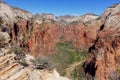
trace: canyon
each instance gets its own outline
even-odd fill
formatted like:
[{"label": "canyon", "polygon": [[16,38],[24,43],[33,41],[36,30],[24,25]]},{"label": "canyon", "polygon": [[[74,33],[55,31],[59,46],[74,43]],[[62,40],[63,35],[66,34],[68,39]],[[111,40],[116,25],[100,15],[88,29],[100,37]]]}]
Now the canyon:
[{"label": "canyon", "polygon": [[[1,4],[2,6],[0,12],[0,68],[0,80],[34,80],[32,79],[39,80],[69,80],[68,78],[72,79],[73,77],[77,80],[87,79],[87,80],[91,79],[98,80],[119,80],[120,78],[120,49],[119,51],[120,45],[120,33],[120,22],[119,24],[120,18],[120,4],[116,4],[111,6],[112,7],[107,8],[103,14],[99,16],[94,14],[89,13],[81,16],[69,16],[71,15],[61,16],[57,17],[52,14],[39,14],[33,15],[29,12],[21,9],[9,6],[7,3],[3,3]],[[51,69],[46,69],[46,65],[44,69],[39,69],[33,68],[37,65],[33,63],[35,62],[31,62],[31,59],[36,60],[36,63],[40,58],[44,59],[48,61],[52,67],[52,71]],[[24,55],[24,57],[21,65],[21,57],[19,61],[17,58]],[[68,77],[66,73],[65,75],[65,69],[67,69],[69,73],[71,73]],[[73,70],[69,71],[68,69],[71,69],[70,65],[74,66]],[[64,77],[60,76],[61,73],[63,75],[67,77]],[[77,63],[78,63],[80,64],[78,66]],[[76,64],[76,66],[75,65],[71,64]],[[56,70],[57,68],[58,72]],[[27,63],[27,68],[26,66]]]}]

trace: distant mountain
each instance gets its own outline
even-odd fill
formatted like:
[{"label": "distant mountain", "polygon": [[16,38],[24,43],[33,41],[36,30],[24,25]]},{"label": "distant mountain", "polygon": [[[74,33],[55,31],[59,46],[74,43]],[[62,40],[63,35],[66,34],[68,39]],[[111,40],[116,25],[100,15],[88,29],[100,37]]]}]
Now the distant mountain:
[{"label": "distant mountain", "polygon": [[99,16],[94,14],[87,14],[80,16],[76,16],[68,15],[56,17],[55,15],[51,14],[37,14],[32,17],[32,18],[39,23],[41,23],[42,19],[45,18],[43,19],[47,22],[51,22],[51,20],[53,20],[61,24],[69,24],[73,22],[81,22],[85,23],[89,21],[94,20],[98,18],[99,18]]}]

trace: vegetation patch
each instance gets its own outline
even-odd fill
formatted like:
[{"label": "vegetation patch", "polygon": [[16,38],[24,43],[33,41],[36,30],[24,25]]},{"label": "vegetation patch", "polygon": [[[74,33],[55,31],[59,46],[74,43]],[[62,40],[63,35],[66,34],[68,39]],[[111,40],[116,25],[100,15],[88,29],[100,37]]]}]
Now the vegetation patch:
[{"label": "vegetation patch", "polygon": [[[88,52],[82,51],[84,52],[80,52],[77,50],[72,48],[72,42],[59,42],[57,45],[59,53],[67,54],[69,58],[69,62],[68,63],[69,65],[74,63],[75,62],[80,61],[84,59],[85,59],[88,54]],[[65,57],[67,57],[66,55]]]},{"label": "vegetation patch", "polygon": [[15,58],[17,62],[25,67],[29,66],[28,65],[26,62],[25,58],[26,56],[24,52],[23,53],[23,49],[17,46],[12,46],[14,47],[11,47],[7,53],[8,54],[14,53],[16,56]]},{"label": "vegetation patch", "polygon": [[65,70],[66,68],[70,67],[70,65],[76,62],[79,62],[85,59],[88,54],[87,52],[80,52],[77,50],[72,48],[72,42],[70,41],[66,41],[68,42],[61,42],[57,43],[57,46],[56,44],[58,51],[58,53],[54,54],[48,55],[48,59],[51,65],[52,63],[53,67],[57,68],[58,72],[62,75],[66,75]]},{"label": "vegetation patch", "polygon": [[43,56],[45,57],[42,56],[41,57],[37,57],[37,58],[31,60],[31,61],[34,65],[35,67],[33,68],[40,69],[47,69],[51,70],[52,68],[47,57]]},{"label": "vegetation patch", "polygon": [[118,67],[117,65],[117,70],[116,70],[119,75],[120,73],[120,64]]},{"label": "vegetation patch", "polygon": [[1,25],[5,22],[3,18],[1,16],[0,18],[0,25]]},{"label": "vegetation patch", "polygon": [[0,36],[0,48],[5,47],[6,44],[4,43],[5,39],[3,36]]}]

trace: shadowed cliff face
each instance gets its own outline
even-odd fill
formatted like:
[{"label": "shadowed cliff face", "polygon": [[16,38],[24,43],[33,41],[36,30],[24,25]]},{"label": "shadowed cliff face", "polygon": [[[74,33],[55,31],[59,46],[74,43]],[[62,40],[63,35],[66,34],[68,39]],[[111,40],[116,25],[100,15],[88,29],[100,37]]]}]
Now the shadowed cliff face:
[{"label": "shadowed cliff face", "polygon": [[19,47],[24,48],[24,50],[28,52],[28,43],[27,45],[28,42],[27,41],[29,37],[29,31],[28,33],[29,29],[28,24],[29,22],[25,20],[22,20],[18,21],[16,24],[15,22],[13,26],[10,26],[11,33],[10,31],[11,39],[11,43],[14,45],[21,46]]}]

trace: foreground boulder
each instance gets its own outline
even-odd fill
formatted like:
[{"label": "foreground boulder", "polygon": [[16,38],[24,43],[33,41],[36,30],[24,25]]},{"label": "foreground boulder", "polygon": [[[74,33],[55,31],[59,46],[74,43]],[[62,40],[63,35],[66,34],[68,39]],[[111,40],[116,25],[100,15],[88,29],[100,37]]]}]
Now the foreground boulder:
[{"label": "foreground boulder", "polygon": [[44,69],[40,70],[39,69],[35,69],[32,64],[29,60],[32,59],[34,59],[32,56],[26,55],[25,61],[26,61],[27,66],[26,66],[22,64],[16,60],[17,58],[18,57],[14,54],[0,54],[0,80],[35,80],[33,79],[38,80],[69,80],[69,79],[65,77],[61,77],[57,71],[55,69],[51,70]]}]

